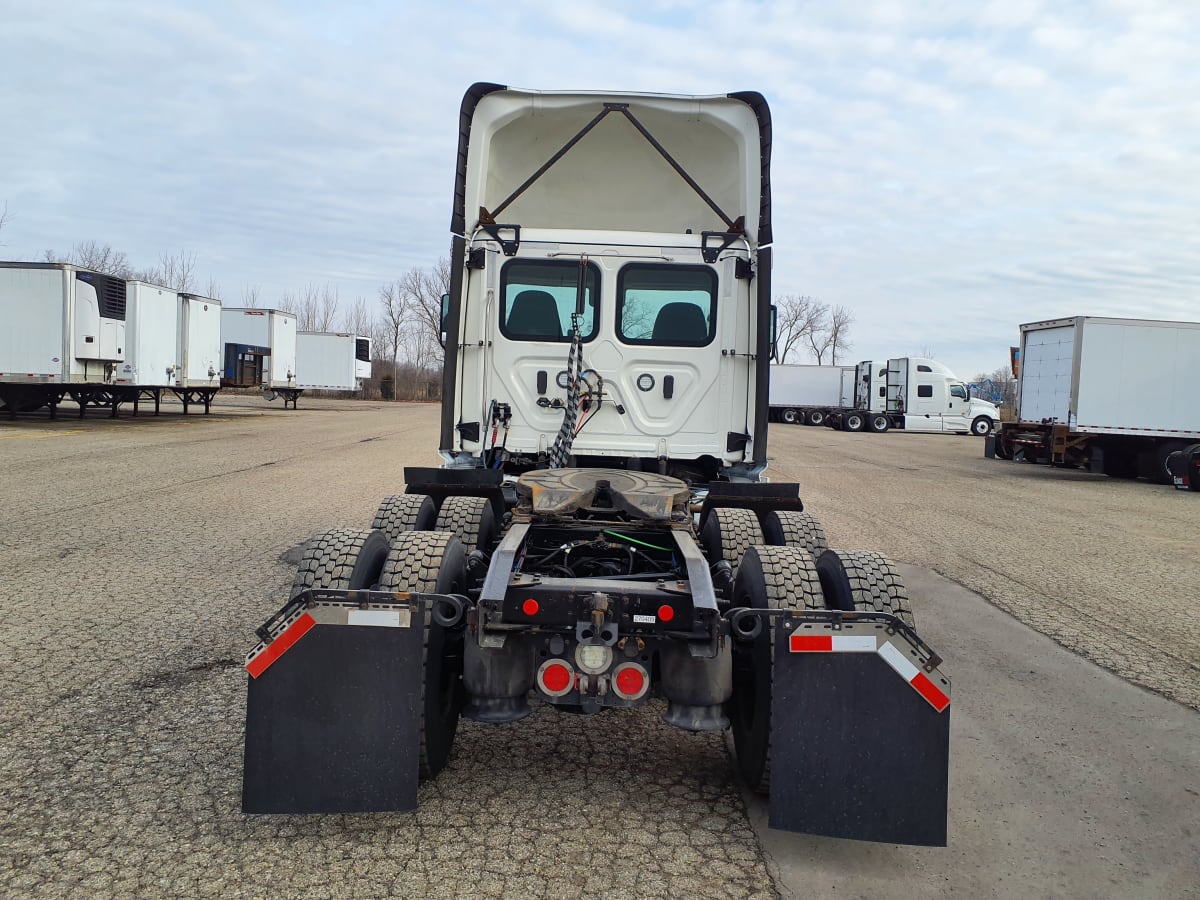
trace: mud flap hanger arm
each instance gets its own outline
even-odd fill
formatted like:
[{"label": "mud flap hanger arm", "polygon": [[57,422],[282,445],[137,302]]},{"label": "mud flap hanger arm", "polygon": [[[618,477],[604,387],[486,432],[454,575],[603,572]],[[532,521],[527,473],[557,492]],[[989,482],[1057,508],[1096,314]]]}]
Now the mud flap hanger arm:
[{"label": "mud flap hanger arm", "polygon": [[[630,111],[628,103],[605,102],[602,110],[522,183],[492,211],[479,207],[479,227],[500,243],[505,256],[516,254],[520,239],[520,226],[497,224],[496,218],[609,114],[615,112],[621,113],[688,185],[718,216],[727,228],[727,232],[702,232],[705,262],[715,262],[717,254],[744,233],[744,216],[739,216],[736,220],[725,213],[669,152]],[[724,241],[719,248],[714,249],[707,246],[710,235]],[[509,238],[501,237],[501,229],[508,229],[513,236]]]},{"label": "mud flap hanger arm", "polygon": [[833,610],[804,610],[768,609],[739,607],[726,611],[725,618],[729,621],[730,631],[736,640],[751,641],[760,634],[766,619],[786,616],[827,623],[836,631],[841,629],[843,622],[874,623],[884,623],[890,630],[899,632],[917,648],[925,658],[925,664],[930,670],[939,667],[944,661],[940,655],[925,643],[911,626],[897,617],[886,613]]},{"label": "mud flap hanger arm", "polygon": [[346,602],[357,602],[361,609],[366,609],[372,604],[386,604],[407,603],[411,608],[421,605],[430,607],[433,620],[442,627],[453,627],[463,621],[471,602],[466,596],[454,594],[443,594],[403,591],[399,592],[316,588],[310,588],[299,593],[255,630],[256,636],[265,644],[271,643],[278,635],[272,632],[279,624],[288,620],[292,613],[301,608],[310,608],[323,601]]}]

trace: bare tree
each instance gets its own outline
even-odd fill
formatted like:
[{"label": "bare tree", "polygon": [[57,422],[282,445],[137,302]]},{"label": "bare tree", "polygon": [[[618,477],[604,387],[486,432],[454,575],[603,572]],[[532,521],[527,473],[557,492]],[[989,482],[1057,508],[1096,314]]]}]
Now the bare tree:
[{"label": "bare tree", "polygon": [[248,285],[243,288],[241,301],[244,308],[257,308],[259,303],[259,296],[260,290],[258,285]]},{"label": "bare tree", "polygon": [[299,292],[293,311],[297,317],[299,330],[306,331],[328,332],[333,327],[336,317],[339,300],[337,290],[328,283],[321,285],[309,282]]},{"label": "bare tree", "polygon": [[827,310],[826,305],[809,296],[792,294],[779,297],[776,301],[776,350],[775,361],[780,362],[787,362],[790,356],[797,352],[802,341],[809,339],[822,322]]},{"label": "bare tree", "polygon": [[120,278],[134,278],[139,276],[131,267],[125,253],[114,249],[111,245],[99,243],[93,239],[76,243],[68,254],[60,254],[52,250],[45,251],[43,255],[45,261],[68,263]]},{"label": "bare tree", "polygon": [[356,335],[370,336],[373,323],[370,309],[366,298],[360,296],[355,298],[354,302],[343,312],[342,325],[343,330]]},{"label": "bare tree", "polygon": [[181,292],[190,292],[194,286],[195,255],[182,249],[176,254],[164,253],[160,255],[159,262],[156,267],[137,273],[137,277],[143,280],[169,287]]},{"label": "bare tree", "polygon": [[855,319],[853,313],[844,306],[839,305],[830,310],[827,329],[829,337],[829,348],[831,352],[830,364],[836,365],[839,352],[846,352],[852,345],[849,339],[849,334]]},{"label": "bare tree", "polygon": [[215,280],[210,275],[205,292],[205,296],[220,301],[222,298],[222,293],[220,287]]},{"label": "bare tree", "polygon": [[444,352],[440,341],[441,329],[442,295],[449,291],[450,273],[450,260],[444,256],[430,269],[413,268],[404,274],[398,283],[405,304],[411,319],[411,327],[406,330],[407,346],[409,350],[408,360],[421,369],[440,369],[444,359]]},{"label": "bare tree", "polygon": [[390,357],[393,379],[396,379],[399,356],[405,325],[406,304],[400,285],[397,281],[380,288],[380,303],[382,307],[382,319],[379,326],[378,342],[386,358]]}]

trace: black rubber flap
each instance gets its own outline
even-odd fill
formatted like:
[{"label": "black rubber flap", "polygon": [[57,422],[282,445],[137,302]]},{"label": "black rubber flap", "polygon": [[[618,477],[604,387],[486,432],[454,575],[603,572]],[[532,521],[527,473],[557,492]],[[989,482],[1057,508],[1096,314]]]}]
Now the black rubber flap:
[{"label": "black rubber flap", "polygon": [[243,811],[249,813],[339,813],[413,810],[417,805],[423,618],[418,612],[409,628],[317,624],[256,678],[249,679],[243,787]]},{"label": "black rubber flap", "polygon": [[940,713],[878,654],[869,652],[789,653],[789,628],[777,627],[772,705],[769,823],[772,828],[836,837],[901,844],[945,846],[948,789],[949,707]]}]

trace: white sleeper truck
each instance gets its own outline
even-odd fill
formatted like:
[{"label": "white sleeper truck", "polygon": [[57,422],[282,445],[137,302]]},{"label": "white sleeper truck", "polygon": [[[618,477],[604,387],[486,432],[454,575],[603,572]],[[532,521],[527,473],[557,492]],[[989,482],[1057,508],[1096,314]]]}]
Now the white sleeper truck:
[{"label": "white sleeper truck", "polygon": [[891,358],[885,362],[863,361],[856,368],[854,408],[830,411],[826,419],[826,425],[848,431],[885,432],[892,429],[922,432],[970,434],[987,436],[999,425],[999,410],[995,404],[971,396],[969,387],[943,364],[930,358]]},{"label": "white sleeper truck", "polygon": [[700,96],[525,91],[478,83],[467,91],[460,111],[440,446],[442,467],[406,468],[404,489],[384,499],[370,528],[333,528],[308,541],[286,605],[265,622],[249,655],[243,809],[252,813],[335,813],[414,809],[419,779],[437,777],[451,755],[459,716],[494,725],[520,722],[535,701],[590,715],[624,715],[652,703],[666,725],[692,731],[731,731],[739,774],[753,789],[769,793],[771,826],[840,837],[934,845],[946,843],[950,684],[939,656],[918,637],[906,591],[893,565],[877,553],[828,549],[820,525],[803,507],[796,484],[766,482],[771,271],[770,112],[758,93]]}]

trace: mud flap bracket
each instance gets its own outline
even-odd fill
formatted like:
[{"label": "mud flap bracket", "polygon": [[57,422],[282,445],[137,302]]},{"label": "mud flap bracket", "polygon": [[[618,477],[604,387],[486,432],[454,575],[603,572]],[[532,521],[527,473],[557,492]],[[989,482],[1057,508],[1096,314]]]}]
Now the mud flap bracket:
[{"label": "mud flap bracket", "polygon": [[936,666],[940,661],[901,622],[885,614],[844,615],[809,612],[779,618],[776,630],[772,699],[769,823],[772,828],[844,838],[903,844],[945,846],[947,831],[950,681]]}]

